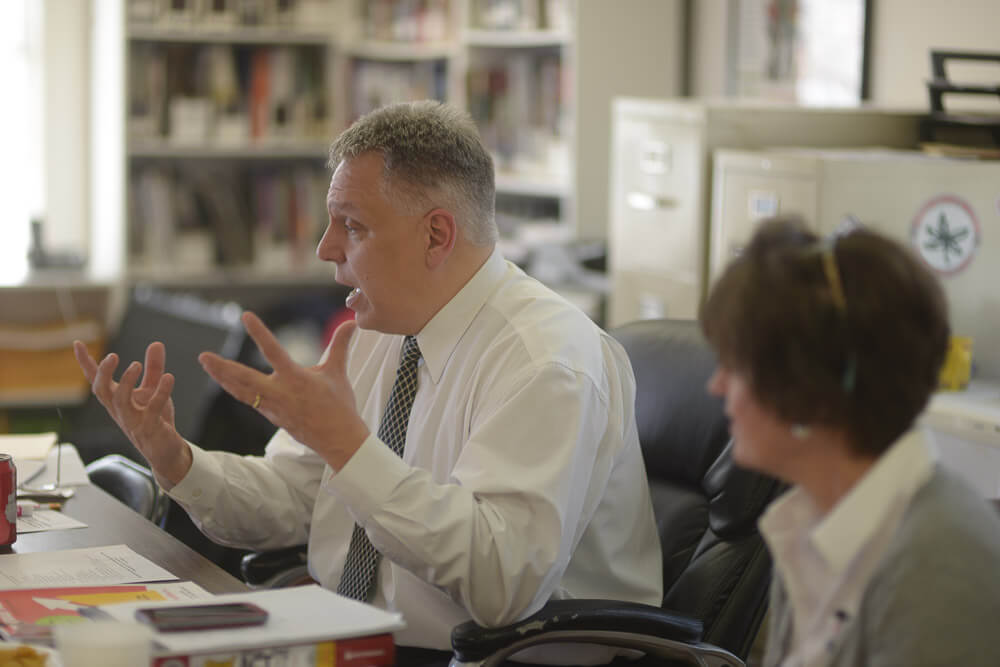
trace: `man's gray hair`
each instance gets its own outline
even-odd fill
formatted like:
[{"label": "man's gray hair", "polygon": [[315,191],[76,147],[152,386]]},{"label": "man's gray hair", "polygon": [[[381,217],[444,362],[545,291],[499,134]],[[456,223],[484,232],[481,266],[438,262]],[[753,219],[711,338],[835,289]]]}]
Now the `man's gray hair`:
[{"label": "man's gray hair", "polygon": [[483,246],[496,242],[498,235],[495,219],[495,178],[492,160],[482,141],[474,122],[467,113],[437,101],[420,101],[385,106],[364,115],[338,137],[330,147],[328,166],[333,170],[342,162],[368,152],[379,152],[384,159],[383,194],[406,212],[420,214],[439,206],[452,212],[468,241]]}]

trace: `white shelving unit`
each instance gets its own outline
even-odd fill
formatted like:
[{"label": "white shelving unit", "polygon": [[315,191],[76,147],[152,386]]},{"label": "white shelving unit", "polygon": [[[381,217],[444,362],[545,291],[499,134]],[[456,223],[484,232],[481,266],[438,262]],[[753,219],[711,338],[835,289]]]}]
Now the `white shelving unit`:
[{"label": "white shelving unit", "polygon": [[[310,167],[321,173],[331,138],[372,105],[432,95],[468,109],[479,124],[497,162],[498,219],[504,219],[509,242],[524,222],[533,228],[524,238],[603,239],[607,233],[607,188],[611,98],[616,94],[672,95],[681,92],[683,0],[631,0],[627,12],[611,2],[570,0],[517,0],[483,3],[478,0],[428,0],[404,4],[386,0],[299,0],[289,5],[308,17],[300,22],[294,13],[281,16],[281,25],[242,25],[234,14],[205,20],[170,9],[186,3],[138,0],[149,15],[138,19],[131,0],[103,0],[95,5],[95,75],[99,80],[92,115],[95,141],[92,158],[95,168],[93,249],[115,256],[129,279],[175,284],[198,281],[244,284],[265,275],[270,280],[329,280],[329,274],[298,265],[311,262],[311,253],[289,252],[286,264],[275,261],[275,248],[267,248],[266,260],[234,260],[231,266],[218,266],[219,248],[197,250],[192,226],[180,210],[164,214],[151,201],[184,200],[184,194],[157,192],[156,177],[185,177],[214,166],[231,174],[290,173]],[[213,122],[227,91],[209,86],[183,68],[202,67],[205,75],[236,81],[240,103],[248,107],[254,83],[254,56],[267,49],[291,55],[307,53],[322,71],[321,100],[326,116],[309,131],[254,138],[239,130],[239,118],[225,117],[226,128],[214,134],[197,129],[179,137],[170,128],[171,119],[187,117],[191,126]],[[137,112],[137,86],[158,86],[171,98],[155,123]],[[259,242],[260,215],[243,221],[246,232]],[[255,205],[261,189],[255,185],[244,190],[242,205]],[[212,58],[238,61],[230,74]],[[323,192],[315,192],[316,215],[322,216]],[[192,12],[210,5],[187,0]],[[149,232],[157,223],[168,227],[158,235]],[[636,31],[655,39],[631,40]],[[266,1],[252,4],[264,8],[280,6]],[[422,8],[420,16],[407,15],[407,9]],[[536,228],[560,227],[560,234]],[[484,8],[494,13],[484,21]],[[226,184],[212,183],[217,192]]]},{"label": "white shelving unit", "polygon": [[566,30],[546,29],[535,29],[519,31],[478,29],[479,28],[468,28],[463,32],[462,41],[466,46],[474,47],[530,48],[568,45],[572,43],[572,36]]}]

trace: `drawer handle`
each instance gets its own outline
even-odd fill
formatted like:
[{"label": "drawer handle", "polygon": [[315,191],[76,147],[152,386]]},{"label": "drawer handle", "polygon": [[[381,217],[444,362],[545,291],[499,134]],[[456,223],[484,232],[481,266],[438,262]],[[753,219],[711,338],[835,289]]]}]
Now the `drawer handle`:
[{"label": "drawer handle", "polygon": [[640,210],[668,209],[677,207],[677,201],[671,198],[655,196],[641,192],[633,191],[626,194],[626,200],[629,206],[635,209]]}]

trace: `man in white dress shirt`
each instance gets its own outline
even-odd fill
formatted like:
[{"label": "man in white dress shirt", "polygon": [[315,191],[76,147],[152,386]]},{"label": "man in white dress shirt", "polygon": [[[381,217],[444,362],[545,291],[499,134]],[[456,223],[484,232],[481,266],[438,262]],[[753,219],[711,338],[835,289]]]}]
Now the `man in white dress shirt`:
[{"label": "man in white dress shirt", "polygon": [[[331,147],[332,180],[327,197],[330,221],[316,254],[337,266],[336,281],[352,289],[347,301],[357,320],[339,326],[322,360],[312,368],[296,365],[258,318],[246,312],[243,323],[275,370],[268,375],[206,352],[199,357],[205,370],[236,398],[250,404],[280,428],[260,458],[199,449],[175,431],[170,396],[174,378],[164,371],[165,352],[160,342],[149,345],[144,365],[134,361],[115,383],[115,354],[98,363],[78,344],[77,357],[96,394],[176,499],[210,537],[224,544],[264,550],[308,542],[310,573],[320,584],[338,590],[356,523],[381,557],[368,601],[403,614],[408,627],[396,636],[397,645],[448,651],[452,626],[471,619],[487,627],[506,624],[530,615],[550,599],[591,597],[661,604],[661,557],[635,425],[633,374],[623,349],[576,308],[507,261],[496,250],[493,164],[469,116],[443,104],[421,102],[384,107],[356,121]],[[400,455],[377,436],[396,377],[405,337],[415,337],[419,350],[416,391]],[[561,648],[557,656],[531,655],[539,661],[601,662],[613,655],[591,649],[585,658]]]}]

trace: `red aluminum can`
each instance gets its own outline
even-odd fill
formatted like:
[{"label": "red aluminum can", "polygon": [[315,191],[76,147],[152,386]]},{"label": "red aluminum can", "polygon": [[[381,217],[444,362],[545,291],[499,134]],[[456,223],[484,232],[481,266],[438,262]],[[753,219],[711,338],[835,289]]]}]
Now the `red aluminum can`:
[{"label": "red aluminum can", "polygon": [[17,486],[16,468],[11,455],[0,453],[0,546],[10,545],[16,541],[17,537],[16,525],[17,517],[17,504],[16,500]]}]

